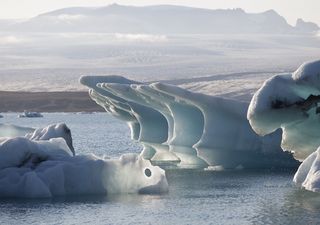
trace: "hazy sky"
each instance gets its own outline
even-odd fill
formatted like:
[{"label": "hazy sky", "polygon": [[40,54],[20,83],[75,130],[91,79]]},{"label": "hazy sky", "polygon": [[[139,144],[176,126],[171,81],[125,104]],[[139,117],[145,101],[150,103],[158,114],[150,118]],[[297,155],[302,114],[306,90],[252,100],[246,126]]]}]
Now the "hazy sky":
[{"label": "hazy sky", "polygon": [[270,9],[274,9],[288,20],[289,23],[294,24],[296,19],[300,17],[308,21],[312,21],[318,23],[320,26],[320,15],[319,11],[320,7],[320,0],[130,0],[56,0],[0,0],[0,18],[26,18],[38,15],[38,14],[61,8],[75,6],[102,6],[114,3],[129,5],[144,5],[167,4],[184,5],[205,8],[210,8],[214,9],[219,8],[242,8],[248,12],[261,12]]}]

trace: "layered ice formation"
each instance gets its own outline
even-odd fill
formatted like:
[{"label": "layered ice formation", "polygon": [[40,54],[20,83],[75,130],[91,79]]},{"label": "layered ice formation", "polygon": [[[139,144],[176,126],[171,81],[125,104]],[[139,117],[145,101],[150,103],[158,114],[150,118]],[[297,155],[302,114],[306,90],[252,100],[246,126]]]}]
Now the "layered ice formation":
[{"label": "layered ice formation", "polygon": [[128,123],[131,130],[131,138],[143,144],[142,157],[151,160],[155,165],[167,164],[182,167],[192,167],[203,168],[209,166],[219,166],[225,168],[260,168],[283,167],[294,167],[298,165],[291,155],[280,148],[281,130],[260,138],[251,128],[246,117],[248,105],[247,103],[191,92],[175,86],[159,83],[141,83],[118,76],[84,76],[79,81],[88,87],[91,98],[104,108],[110,114]]},{"label": "layered ice formation", "polygon": [[309,190],[316,191],[320,191],[320,176],[318,175],[320,159],[318,156],[319,152],[318,148],[320,144],[320,109],[319,105],[320,99],[320,61],[315,61],[302,64],[294,73],[277,75],[267,80],[254,96],[250,104],[248,112],[248,118],[252,127],[258,134],[263,135],[271,133],[281,127],[283,131],[282,144],[282,148],[293,152],[295,159],[304,160],[297,173],[294,179],[295,182]]},{"label": "layered ice formation", "polygon": [[[121,156],[119,159],[110,159],[102,158],[92,155],[80,155],[74,156],[74,151],[72,145],[72,140],[70,131],[65,124],[59,124],[55,125],[51,125],[45,128],[35,130],[31,133],[27,133],[24,137],[4,137],[0,138],[0,197],[44,198],[57,196],[120,193],[160,193],[168,191],[168,186],[164,171],[156,166],[152,166],[149,161],[136,154],[129,154]],[[18,131],[20,128],[2,124],[2,128]]]}]

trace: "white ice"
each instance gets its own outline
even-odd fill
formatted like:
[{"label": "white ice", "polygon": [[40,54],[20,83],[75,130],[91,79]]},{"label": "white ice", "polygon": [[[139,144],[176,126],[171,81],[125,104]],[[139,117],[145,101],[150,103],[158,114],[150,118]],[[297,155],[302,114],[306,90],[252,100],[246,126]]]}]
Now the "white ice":
[{"label": "white ice", "polygon": [[55,138],[60,137],[64,139],[74,156],[74,154],[75,154],[72,142],[72,138],[70,129],[63,123],[58,123],[50,125],[46,126],[48,127],[35,129],[30,127],[22,127],[14,125],[8,124],[0,124],[0,141],[3,141],[3,139],[15,137],[25,137],[31,140],[48,140],[52,138]]},{"label": "white ice", "polygon": [[288,150],[293,151],[296,158],[302,160],[316,150],[320,144],[320,126],[318,102],[320,101],[320,61],[315,61],[304,64],[291,74],[285,74],[277,75],[267,80],[255,94],[250,104],[248,112],[248,118],[252,127],[258,134],[263,135],[268,134],[281,127],[283,131],[282,148]]},{"label": "white ice", "polygon": [[320,178],[319,173],[320,165],[319,149],[320,141],[320,110],[319,106],[320,98],[320,61],[314,61],[302,64],[294,73],[277,75],[266,81],[254,96],[250,104],[248,112],[248,118],[253,129],[260,135],[265,135],[270,133],[279,128],[283,130],[282,149],[293,151],[296,159],[304,160],[297,172],[294,178],[294,182],[308,190],[320,192]]},{"label": "white ice", "polygon": [[293,181],[299,186],[300,186],[308,190],[316,192],[320,192],[320,148],[319,148],[314,152],[306,158],[300,166],[294,177]]},{"label": "white ice", "polygon": [[104,108],[110,114],[128,123],[131,129],[132,139],[141,142],[144,148],[141,154],[144,158],[148,159],[157,164],[170,163],[182,167],[196,167],[219,166],[226,168],[236,168],[240,166],[246,168],[295,167],[297,163],[290,154],[284,153],[280,147],[281,135],[280,131],[262,138],[255,134],[251,128],[246,118],[248,104],[243,102],[191,92],[175,86],[159,83],[143,84],[117,76],[86,76],[81,78],[80,82],[88,87],[91,98]]},{"label": "white ice", "polygon": [[118,159],[112,159],[100,158],[94,155],[80,155],[74,156],[74,152],[67,143],[69,139],[64,137],[69,135],[71,140],[71,133],[64,128],[70,129],[63,124],[59,124],[49,126],[45,128],[36,130],[22,137],[2,137],[0,140],[0,197],[46,198],[50,197],[72,195],[104,194],[119,193],[160,193],[168,191],[168,186],[164,171],[156,166],[152,166],[149,161],[136,154],[129,154],[123,155]]}]

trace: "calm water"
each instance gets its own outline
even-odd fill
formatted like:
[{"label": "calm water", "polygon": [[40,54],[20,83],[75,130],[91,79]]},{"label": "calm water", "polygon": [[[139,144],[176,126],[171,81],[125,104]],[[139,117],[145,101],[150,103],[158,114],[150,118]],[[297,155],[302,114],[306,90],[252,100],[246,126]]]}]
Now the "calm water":
[{"label": "calm water", "polygon": [[[169,185],[169,193],[164,195],[125,195],[72,197],[41,200],[0,200],[0,224],[149,224],[320,224],[320,195],[298,189],[291,183],[294,172],[258,171],[205,171],[183,170],[168,170],[167,174]],[[104,114],[75,114],[44,114],[44,118],[16,118],[17,114],[4,114],[5,118],[0,119],[1,123],[11,123],[23,126],[41,127],[51,123],[66,122],[72,131],[75,149],[79,153],[93,153],[100,155],[118,156],[127,152],[139,152],[141,147],[136,143],[132,143],[127,126]]]}]

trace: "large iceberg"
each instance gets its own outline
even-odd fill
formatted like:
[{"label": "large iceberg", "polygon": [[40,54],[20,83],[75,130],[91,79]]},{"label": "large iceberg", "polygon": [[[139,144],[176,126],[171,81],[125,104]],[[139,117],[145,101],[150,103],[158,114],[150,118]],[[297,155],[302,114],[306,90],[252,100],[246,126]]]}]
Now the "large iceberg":
[{"label": "large iceberg", "polygon": [[279,128],[283,129],[282,148],[293,152],[295,159],[304,160],[296,174],[294,180],[297,184],[309,190],[316,191],[320,191],[320,176],[318,175],[320,159],[318,155],[320,142],[320,76],[320,61],[315,61],[302,64],[296,71],[291,74],[283,74],[277,75],[267,80],[259,90],[255,94],[250,104],[247,116],[253,129],[260,135],[265,135],[271,133]]},{"label": "large iceberg", "polygon": [[72,145],[71,133],[65,124],[55,124],[42,129],[37,129],[22,136],[16,135],[23,133],[23,130],[30,130],[24,128],[6,125],[1,126],[6,134],[8,130],[17,137],[0,137],[0,197],[44,198],[57,196],[120,193],[160,193],[168,191],[168,186],[164,170],[156,166],[151,165],[150,161],[144,159],[140,156],[136,154],[129,154],[123,155],[118,159],[101,158],[94,155],[74,155],[74,151]]},{"label": "large iceberg", "polygon": [[263,168],[286,167],[295,167],[299,164],[290,153],[284,152],[280,149],[281,135],[281,130],[275,132],[264,137],[258,136],[252,129],[246,118],[248,103],[191,92],[176,86],[160,83],[141,83],[118,76],[84,76],[79,81],[89,88],[89,94],[94,101],[105,109],[110,114],[126,122],[130,126],[132,139],[140,142],[143,146],[142,156],[146,159],[150,159],[152,163],[157,165],[166,164],[182,167],[189,167],[204,168],[210,166],[219,166],[225,168]]}]

